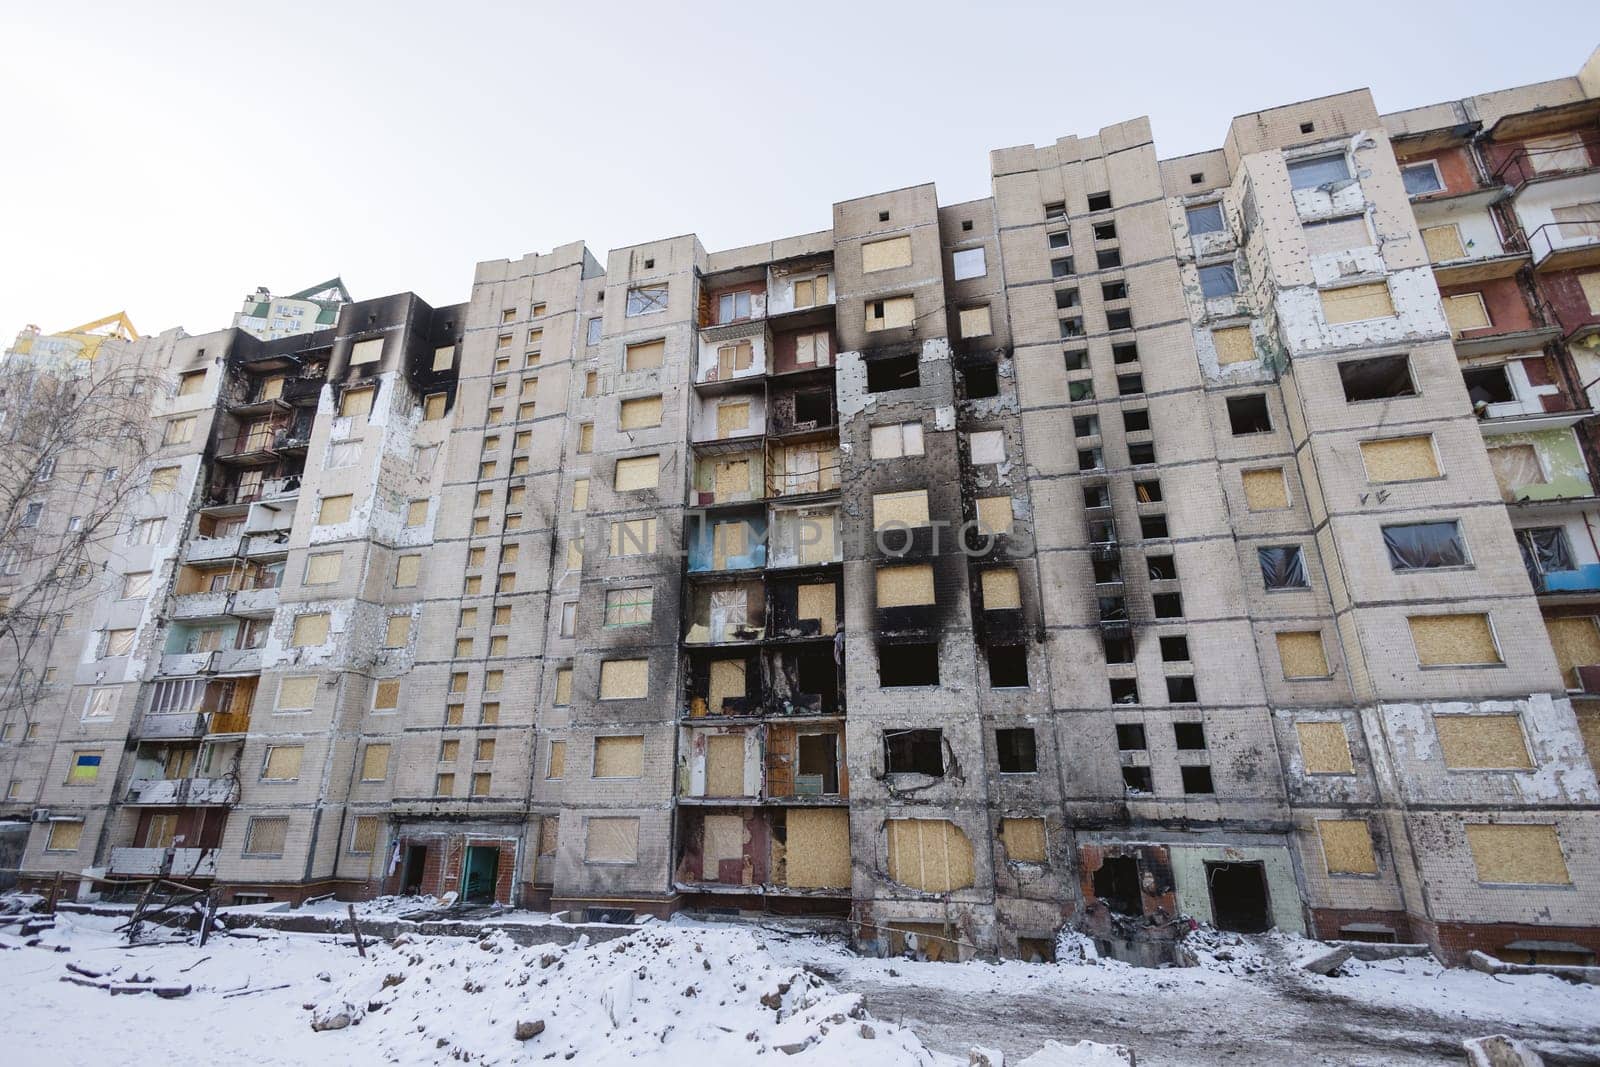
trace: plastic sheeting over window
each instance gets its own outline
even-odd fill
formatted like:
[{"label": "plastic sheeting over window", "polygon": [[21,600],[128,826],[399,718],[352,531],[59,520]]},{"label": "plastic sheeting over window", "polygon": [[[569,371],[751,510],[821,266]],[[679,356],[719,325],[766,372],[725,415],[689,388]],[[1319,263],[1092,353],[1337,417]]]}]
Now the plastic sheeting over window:
[{"label": "plastic sheeting over window", "polygon": [[1566,535],[1560,527],[1520,529],[1516,533],[1524,564],[1536,589],[1540,588],[1542,576],[1551,572],[1574,571],[1576,567]]},{"label": "plastic sheeting over window", "polygon": [[1468,563],[1465,545],[1457,522],[1450,521],[1387,526],[1381,528],[1392,569],[1398,571],[1441,567],[1464,566]]},{"label": "plastic sheeting over window", "polygon": [[1299,546],[1271,546],[1258,549],[1258,557],[1266,589],[1300,589],[1310,587],[1303,559],[1303,554]]}]

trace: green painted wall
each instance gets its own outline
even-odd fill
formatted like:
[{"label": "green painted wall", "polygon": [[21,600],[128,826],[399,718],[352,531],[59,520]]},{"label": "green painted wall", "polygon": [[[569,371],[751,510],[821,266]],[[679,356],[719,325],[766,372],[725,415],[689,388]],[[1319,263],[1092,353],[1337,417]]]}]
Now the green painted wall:
[{"label": "green painted wall", "polygon": [[1213,916],[1205,866],[1205,862],[1259,862],[1263,864],[1268,886],[1269,903],[1275,925],[1281,930],[1298,934],[1305,934],[1301,895],[1294,874],[1291,858],[1286,848],[1241,847],[1197,847],[1171,846],[1170,854],[1179,907],[1183,913],[1202,923],[1213,923]]}]

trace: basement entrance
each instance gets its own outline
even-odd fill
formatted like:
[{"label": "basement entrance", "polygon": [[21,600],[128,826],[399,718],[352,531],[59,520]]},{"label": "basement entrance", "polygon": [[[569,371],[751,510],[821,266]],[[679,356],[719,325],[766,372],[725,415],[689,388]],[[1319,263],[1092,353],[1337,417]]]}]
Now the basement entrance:
[{"label": "basement entrance", "polygon": [[493,902],[495,895],[500,850],[498,846],[469,846],[466,850],[461,887],[461,900],[465,903]]},{"label": "basement entrance", "polygon": [[1214,925],[1221,930],[1243,933],[1263,932],[1272,926],[1267,885],[1263,863],[1258,862],[1238,863],[1206,862],[1205,869],[1212,907]]},{"label": "basement entrance", "polygon": [[399,893],[404,896],[421,894],[427,857],[427,846],[410,845],[405,850],[403,871]]}]

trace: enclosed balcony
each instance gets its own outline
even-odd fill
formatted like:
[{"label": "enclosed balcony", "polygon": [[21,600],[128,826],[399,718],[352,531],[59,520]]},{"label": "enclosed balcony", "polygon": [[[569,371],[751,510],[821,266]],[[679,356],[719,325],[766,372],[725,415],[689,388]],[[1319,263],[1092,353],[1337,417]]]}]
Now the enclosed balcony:
[{"label": "enclosed balcony", "polygon": [[689,675],[687,699],[688,717],[696,719],[708,717],[758,717],[762,711],[763,693],[760,659],[757,649],[742,651],[689,649],[687,654]]},{"label": "enclosed balcony", "polygon": [[766,778],[763,792],[766,798],[788,802],[812,802],[825,803],[843,801],[849,797],[847,763],[845,756],[845,734],[841,723],[770,723],[765,728],[765,760]]},{"label": "enclosed balcony", "polygon": [[124,798],[124,803],[130,806],[230,806],[238,802],[239,784],[237,778],[190,778],[173,779],[161,778],[136,778],[130,781],[128,792]]},{"label": "enclosed balcony", "polygon": [[706,895],[763,897],[763,907],[837,911],[842,914],[848,907],[852,874],[849,813],[845,807],[788,806],[784,807],[731,806],[712,809],[685,807],[680,812],[677,839],[679,850],[674,879],[679,889]]},{"label": "enclosed balcony", "polygon": [[708,507],[730,504],[747,504],[759,501],[763,496],[765,473],[763,453],[759,445],[732,441],[696,445],[693,452],[694,470],[691,504],[697,507]]},{"label": "enclosed balcony", "polygon": [[764,585],[760,580],[696,585],[688,589],[687,630],[683,641],[689,644],[742,644],[760,641],[766,634]]},{"label": "enclosed balcony", "polygon": [[147,877],[165,875],[181,881],[185,878],[215,878],[218,850],[214,848],[115,847],[111,850],[109,873],[113,876]]},{"label": "enclosed balcony", "polygon": [[717,802],[749,802],[760,794],[762,786],[762,729],[758,726],[698,726],[681,728],[678,764],[678,794],[681,798]]},{"label": "enclosed balcony", "polygon": [[842,547],[837,504],[819,504],[810,506],[773,507],[770,514],[768,568],[806,567],[837,563],[842,560]]},{"label": "enclosed balcony", "polygon": [[688,570],[691,575],[721,574],[764,568],[767,560],[767,518],[758,502],[745,509],[736,509],[708,514],[692,514],[687,517],[685,537],[688,543]]}]

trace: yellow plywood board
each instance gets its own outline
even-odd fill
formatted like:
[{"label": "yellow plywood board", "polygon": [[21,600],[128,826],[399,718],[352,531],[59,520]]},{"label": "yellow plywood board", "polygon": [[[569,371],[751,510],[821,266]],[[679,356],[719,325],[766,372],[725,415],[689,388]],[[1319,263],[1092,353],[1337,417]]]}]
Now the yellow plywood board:
[{"label": "yellow plywood board", "polygon": [[1316,825],[1324,856],[1327,870],[1330,874],[1352,874],[1371,875],[1379,872],[1368,825],[1365,820],[1353,819],[1335,820],[1317,820]]},{"label": "yellow plywood board", "polygon": [[663,399],[660,395],[623,400],[620,405],[619,425],[621,429],[626,430],[654,427],[660,425],[663,411]]},{"label": "yellow plywood board", "polygon": [[554,704],[558,706],[568,705],[571,701],[572,684],[573,672],[571,668],[558,668],[555,674],[555,683]]},{"label": "yellow plywood board", "polygon": [[1250,511],[1263,511],[1287,508],[1289,503],[1286,481],[1283,469],[1275,467],[1243,471],[1241,478],[1247,506]]},{"label": "yellow plywood board", "polygon": [[338,581],[342,570],[343,553],[333,552],[310,555],[308,559],[305,580],[305,584],[310,585],[326,584]]},{"label": "yellow plywood board", "polygon": [[400,556],[397,562],[395,585],[403,588],[416,586],[419,580],[422,558],[420,554]]},{"label": "yellow plywood board", "polygon": [[386,744],[370,744],[364,750],[361,775],[361,781],[383,781],[387,776],[390,753],[390,746]]},{"label": "yellow plywood board", "polygon": [[1295,724],[1305,771],[1309,774],[1354,774],[1354,768],[1345,727],[1341,721],[1302,721]]},{"label": "yellow plywood board", "polygon": [[883,608],[933,604],[935,600],[933,568],[929,564],[879,567],[876,574],[877,606]]},{"label": "yellow plywood board", "polygon": [[[745,796],[745,740],[743,734],[720,734],[710,736],[707,740],[706,763],[706,795],[715,797]],[[736,852],[732,858],[736,858],[740,853]]]},{"label": "yellow plywood board", "polygon": [[928,495],[925,488],[874,494],[873,499],[874,530],[881,530],[892,525],[907,527],[919,527],[929,525]]},{"label": "yellow plywood board", "polygon": [[1328,677],[1330,670],[1321,631],[1285,631],[1275,635],[1281,665],[1284,677],[1290,680]]},{"label": "yellow plywood board", "polygon": [[927,819],[889,819],[886,825],[889,853],[889,875],[893,880],[922,891],[940,893],[971,887],[974,881],[974,863],[971,843],[959,828],[947,820]]},{"label": "yellow plywood board", "polygon": [[641,777],[642,771],[643,737],[638,735],[603,736],[595,738],[593,778],[620,778]]},{"label": "yellow plywood board", "polygon": [[1569,885],[1571,881],[1555,825],[1546,824],[1503,824],[1469,823],[1465,827],[1478,881],[1483,883],[1508,884]]},{"label": "yellow plywood board", "polygon": [[279,686],[277,705],[278,709],[293,710],[308,709],[313,706],[318,680],[316,676],[290,676],[282,679]]},{"label": "yellow plywood board", "polygon": [[1043,863],[1047,860],[1045,822],[1042,818],[1028,817],[1024,818],[1002,818],[1001,823],[1001,835],[1005,848],[1006,856],[1013,862]]},{"label": "yellow plywood board", "polygon": [[867,273],[908,266],[912,263],[912,249],[910,236],[898,236],[892,238],[864,243],[862,247],[862,272]]},{"label": "yellow plywood board", "polygon": [[1434,722],[1446,767],[1454,769],[1531,769],[1533,764],[1525,742],[1519,715],[1434,715]]},{"label": "yellow plywood board", "polygon": [[645,659],[618,659],[603,661],[601,665],[599,694],[601,699],[636,699],[648,696],[649,661]]},{"label": "yellow plywood board", "polygon": [[615,488],[619,491],[643,490],[656,487],[659,479],[659,456],[654,454],[644,456],[628,457],[617,460],[615,471]]},{"label": "yellow plywood board", "polygon": [[1459,227],[1452,224],[1421,228],[1421,235],[1431,263],[1443,263],[1467,257],[1462,241]]},{"label": "yellow plywood board", "polygon": [[992,331],[990,308],[985,306],[965,308],[959,311],[959,333],[962,338],[971,338],[989,336]]},{"label": "yellow plywood board", "polygon": [[996,535],[1010,535],[1014,520],[1013,497],[1008,496],[981,497],[976,500],[976,518],[986,532]]},{"label": "yellow plywood board", "polygon": [[1361,442],[1360,449],[1368,480],[1375,483],[1424,479],[1438,477],[1440,473],[1431,435],[1414,436]]},{"label": "yellow plywood board", "polygon": [[1587,304],[1590,311],[1600,315],[1600,271],[1591,271],[1579,274],[1578,279]]},{"label": "yellow plywood board", "polygon": [[411,629],[411,616],[407,614],[391,615],[387,621],[385,647],[391,648],[402,647],[406,644]]},{"label": "yellow plywood board", "polygon": [[348,521],[352,509],[353,497],[349,495],[338,495],[321,498],[317,520],[319,525],[328,525],[342,523]]},{"label": "yellow plywood board", "polygon": [[786,885],[795,888],[843,888],[851,885],[851,856],[848,810],[840,808],[791,808],[786,815],[787,842]]},{"label": "yellow plywood board", "polygon": [[1583,741],[1589,761],[1596,772],[1600,774],[1600,705],[1588,703],[1575,704],[1574,708],[1580,735]]},{"label": "yellow plywood board", "polygon": [[1579,685],[1576,667],[1600,665],[1600,630],[1593,616],[1570,616],[1566,617],[1546,617],[1545,623],[1553,649],[1567,687],[1576,689]]},{"label": "yellow plywood board", "polygon": [[299,777],[303,753],[303,746],[275,746],[268,749],[263,778],[275,780],[293,780]]},{"label": "yellow plywood board", "polygon": [[375,710],[392,710],[397,708],[401,682],[397,679],[386,679],[378,681],[376,685],[373,706]]},{"label": "yellow plywood board", "polygon": [[[865,327],[868,332],[899,328],[911,325],[915,319],[915,309],[914,298],[910,296],[888,298],[868,304]],[[875,304],[882,304],[882,313],[881,318],[877,313]]]},{"label": "yellow plywood board", "polygon": [[1249,326],[1242,326],[1212,330],[1212,336],[1219,364],[1226,365],[1253,361],[1257,358],[1252,335]]},{"label": "yellow plywood board", "polygon": [[744,660],[734,659],[718,659],[711,662],[709,670],[708,699],[708,710],[714,714],[722,713],[723,701],[730,698],[735,699],[743,698],[746,694],[746,665]]},{"label": "yellow plywood board", "polygon": [[1444,296],[1443,302],[1447,320],[1453,334],[1459,335],[1467,331],[1489,327],[1491,323],[1485,304],[1481,295],[1475,292]]},{"label": "yellow plywood board", "polygon": [[836,594],[833,582],[802,585],[797,587],[797,618],[804,620],[814,619],[819,621],[821,635],[832,635],[837,628],[836,619]]},{"label": "yellow plywood board", "polygon": [[1321,291],[1320,295],[1325,321],[1331,325],[1393,316],[1395,311],[1387,284],[1379,282]]},{"label": "yellow plywood board", "polygon": [[637,860],[639,822],[638,818],[592,817],[587,820],[587,836],[584,859],[589,862],[612,862],[631,863]]},{"label": "yellow plywood board", "polygon": [[718,438],[727,438],[750,427],[751,411],[751,404],[747,401],[720,403],[716,409],[716,429]]},{"label": "yellow plywood board", "polygon": [[1496,664],[1501,662],[1487,615],[1472,613],[1412,616],[1408,620],[1419,663],[1424,666],[1450,666]]},{"label": "yellow plywood board", "polygon": [[307,647],[323,644],[329,636],[330,617],[327,613],[301,614],[296,617],[293,625],[290,643],[292,647]]},{"label": "yellow plywood board", "polygon": [[980,577],[983,610],[1021,609],[1020,583],[1018,573],[1014,568],[984,569]]},{"label": "yellow plywood board", "polygon": [[629,371],[647,370],[661,367],[664,361],[665,341],[658,339],[627,346],[624,370]]},{"label": "yellow plywood board", "polygon": [[714,493],[717,501],[726,501],[749,495],[752,490],[750,469],[751,461],[747,458],[717,460],[714,469]]}]

